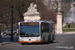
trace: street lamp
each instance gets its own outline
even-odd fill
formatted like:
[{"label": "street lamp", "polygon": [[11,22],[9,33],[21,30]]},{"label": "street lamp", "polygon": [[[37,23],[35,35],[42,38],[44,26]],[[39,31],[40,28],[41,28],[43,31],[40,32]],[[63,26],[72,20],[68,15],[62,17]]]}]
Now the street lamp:
[{"label": "street lamp", "polygon": [[1,20],[0,22],[0,43],[2,43],[2,39],[1,32]]},{"label": "street lamp", "polygon": [[14,7],[12,5],[11,9],[12,13],[11,11],[12,14],[11,17],[12,15],[11,20],[11,36],[10,41],[14,41],[13,36],[13,9]]}]

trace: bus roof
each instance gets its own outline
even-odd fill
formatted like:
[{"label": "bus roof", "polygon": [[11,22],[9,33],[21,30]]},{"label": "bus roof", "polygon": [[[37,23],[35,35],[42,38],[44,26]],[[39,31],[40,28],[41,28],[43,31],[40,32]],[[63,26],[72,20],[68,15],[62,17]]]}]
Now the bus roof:
[{"label": "bus roof", "polygon": [[42,22],[51,23],[55,23],[53,21],[41,20],[36,20],[32,21],[24,22],[20,22],[17,24],[21,23],[25,23],[36,22]]}]

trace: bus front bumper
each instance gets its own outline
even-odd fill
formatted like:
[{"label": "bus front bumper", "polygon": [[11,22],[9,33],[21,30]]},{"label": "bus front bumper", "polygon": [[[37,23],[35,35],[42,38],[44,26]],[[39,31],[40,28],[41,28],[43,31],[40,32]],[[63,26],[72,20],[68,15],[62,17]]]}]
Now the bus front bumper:
[{"label": "bus front bumper", "polygon": [[20,41],[19,39],[19,43],[41,43],[42,41],[43,40],[31,41]]}]

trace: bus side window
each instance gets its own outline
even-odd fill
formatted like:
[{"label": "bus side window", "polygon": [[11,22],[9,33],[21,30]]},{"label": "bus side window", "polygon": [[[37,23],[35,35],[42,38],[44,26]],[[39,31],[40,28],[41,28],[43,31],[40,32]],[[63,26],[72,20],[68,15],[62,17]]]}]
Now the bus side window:
[{"label": "bus side window", "polygon": [[51,23],[51,33],[53,29],[52,24]]},{"label": "bus side window", "polygon": [[49,32],[49,24],[47,23],[42,23],[41,27],[41,31],[44,32]]},{"label": "bus side window", "polygon": [[17,33],[19,33],[19,27],[17,23],[16,25]]},{"label": "bus side window", "polygon": [[44,30],[44,27],[42,25],[42,30]]}]

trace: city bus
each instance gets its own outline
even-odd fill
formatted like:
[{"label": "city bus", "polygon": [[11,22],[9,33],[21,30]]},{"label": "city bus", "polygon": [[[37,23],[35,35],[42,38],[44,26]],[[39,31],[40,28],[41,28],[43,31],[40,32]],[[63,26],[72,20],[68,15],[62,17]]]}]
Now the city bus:
[{"label": "city bus", "polygon": [[20,22],[18,23],[19,29],[19,44],[20,42],[23,46],[25,43],[39,43],[52,42],[55,40],[55,26],[54,22],[50,21],[32,21],[28,22]]}]

